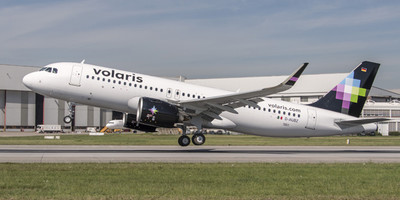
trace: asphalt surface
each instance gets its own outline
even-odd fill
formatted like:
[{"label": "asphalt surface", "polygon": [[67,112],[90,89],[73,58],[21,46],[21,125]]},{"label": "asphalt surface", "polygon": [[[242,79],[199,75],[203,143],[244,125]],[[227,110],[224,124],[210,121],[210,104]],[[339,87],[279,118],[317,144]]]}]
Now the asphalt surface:
[{"label": "asphalt surface", "polygon": [[99,163],[122,162],[175,162],[182,163],[189,162],[193,163],[200,162],[208,163],[221,162],[279,162],[302,163],[344,163],[370,162],[383,163],[400,163],[400,147],[386,147],[368,146],[364,147],[344,146],[324,147],[326,146],[191,146],[187,147],[171,146],[94,146],[60,145],[49,146],[43,145],[0,145],[0,163],[71,163],[92,162]]}]

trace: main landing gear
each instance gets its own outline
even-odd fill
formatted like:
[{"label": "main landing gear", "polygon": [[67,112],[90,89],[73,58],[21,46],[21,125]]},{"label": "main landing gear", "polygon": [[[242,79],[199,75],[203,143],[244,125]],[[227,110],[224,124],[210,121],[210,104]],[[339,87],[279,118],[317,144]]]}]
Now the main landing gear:
[{"label": "main landing gear", "polygon": [[185,133],[183,135],[179,137],[178,141],[179,145],[184,147],[189,145],[191,140],[194,145],[200,145],[204,144],[206,139],[203,133],[199,132],[195,132],[190,141],[189,135],[188,137]]}]

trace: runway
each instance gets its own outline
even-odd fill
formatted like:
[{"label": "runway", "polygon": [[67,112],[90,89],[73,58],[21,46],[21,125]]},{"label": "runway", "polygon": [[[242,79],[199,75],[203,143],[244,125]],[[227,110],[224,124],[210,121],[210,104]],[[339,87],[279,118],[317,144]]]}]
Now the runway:
[{"label": "runway", "polygon": [[0,163],[75,163],[90,162],[99,163],[122,162],[186,162],[195,163],[202,162],[206,163],[223,162],[280,162],[303,163],[330,163],[343,162],[354,163],[358,162],[395,163],[400,163],[400,147],[374,147],[368,146],[364,147],[340,146],[331,147],[319,146],[191,146],[187,147],[171,146],[94,146],[58,145],[51,146],[41,145],[0,145]]}]

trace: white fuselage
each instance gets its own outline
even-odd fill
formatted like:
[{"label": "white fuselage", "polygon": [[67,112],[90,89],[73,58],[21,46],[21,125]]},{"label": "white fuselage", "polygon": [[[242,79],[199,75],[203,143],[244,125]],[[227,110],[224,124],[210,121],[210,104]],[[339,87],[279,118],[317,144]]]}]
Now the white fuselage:
[{"label": "white fuselage", "polygon": [[[92,65],[77,63],[56,63],[45,66],[58,69],[57,73],[42,71],[34,72],[24,77],[24,84],[37,93],[72,102],[101,107],[128,113],[136,113],[137,107],[128,106],[128,101],[135,97],[148,97],[168,101],[190,100],[228,94],[233,92],[213,88],[200,86],[172,80]],[[376,124],[367,124],[344,129],[335,124],[336,120],[357,119],[351,116],[305,105],[294,104],[289,102],[279,101],[265,97],[263,102],[258,103],[260,108],[246,106],[235,109],[238,113],[224,112],[220,114],[222,120],[216,119],[211,122],[203,122],[203,127],[210,128],[221,128],[253,135],[284,137],[301,137],[324,136],[376,131]]]}]

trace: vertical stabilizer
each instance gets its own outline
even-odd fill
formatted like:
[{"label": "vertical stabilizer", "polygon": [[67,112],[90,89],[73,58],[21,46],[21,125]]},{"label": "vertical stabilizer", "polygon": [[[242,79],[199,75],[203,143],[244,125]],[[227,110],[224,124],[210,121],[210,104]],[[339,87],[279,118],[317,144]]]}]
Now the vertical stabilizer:
[{"label": "vertical stabilizer", "polygon": [[376,75],[379,68],[380,64],[367,61],[364,61],[357,67],[342,81],[337,85],[327,94],[316,102],[311,104],[311,106],[329,110],[346,114],[356,117],[359,117],[369,93]]}]

